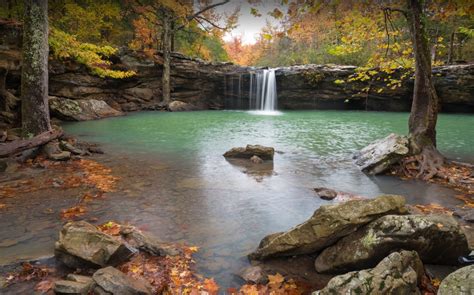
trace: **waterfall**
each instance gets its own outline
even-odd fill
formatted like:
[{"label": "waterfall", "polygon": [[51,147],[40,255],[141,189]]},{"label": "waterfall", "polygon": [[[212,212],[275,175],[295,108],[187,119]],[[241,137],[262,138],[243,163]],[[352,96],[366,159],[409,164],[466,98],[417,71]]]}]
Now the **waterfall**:
[{"label": "waterfall", "polygon": [[275,73],[275,69],[266,69],[264,70],[260,70],[255,73],[250,73],[250,80],[249,99],[249,103],[250,109],[255,110],[269,112],[275,112],[277,105],[277,91]]}]

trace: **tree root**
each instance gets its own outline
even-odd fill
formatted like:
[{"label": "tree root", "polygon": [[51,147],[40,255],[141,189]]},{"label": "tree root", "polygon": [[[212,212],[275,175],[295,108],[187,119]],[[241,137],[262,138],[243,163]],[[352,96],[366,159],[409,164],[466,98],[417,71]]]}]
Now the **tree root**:
[{"label": "tree root", "polygon": [[435,177],[439,177],[445,179],[449,178],[444,171],[445,158],[433,147],[426,147],[419,154],[402,159],[400,166],[401,171],[406,177],[413,178],[418,178],[427,181]]}]

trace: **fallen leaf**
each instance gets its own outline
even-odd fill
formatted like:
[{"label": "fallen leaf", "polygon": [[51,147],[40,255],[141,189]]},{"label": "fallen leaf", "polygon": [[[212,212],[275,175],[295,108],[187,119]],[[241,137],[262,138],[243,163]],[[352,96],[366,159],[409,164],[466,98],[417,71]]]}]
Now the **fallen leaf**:
[{"label": "fallen leaf", "polygon": [[40,282],[35,286],[35,290],[38,291],[45,293],[52,289],[54,284],[54,282],[50,280],[47,279]]},{"label": "fallen leaf", "polygon": [[0,203],[0,209],[2,209],[6,208],[6,204],[4,204]]},{"label": "fallen leaf", "polygon": [[218,294],[219,287],[216,282],[215,282],[213,278],[209,279],[205,279],[204,282],[204,289],[208,291],[210,295]]},{"label": "fallen leaf", "polygon": [[268,275],[268,281],[269,279],[268,286],[273,289],[279,289],[284,280],[284,277],[280,274],[278,273],[274,275]]}]

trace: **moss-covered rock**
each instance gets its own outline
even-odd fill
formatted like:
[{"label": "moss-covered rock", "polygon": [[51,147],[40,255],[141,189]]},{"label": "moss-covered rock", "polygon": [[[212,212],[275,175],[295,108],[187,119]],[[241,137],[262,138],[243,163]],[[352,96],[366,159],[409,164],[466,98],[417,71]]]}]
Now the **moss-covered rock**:
[{"label": "moss-covered rock", "polygon": [[457,270],[446,277],[441,283],[437,295],[455,295],[474,294],[474,265],[470,265]]},{"label": "moss-covered rock", "polygon": [[353,294],[363,295],[367,294],[397,294],[401,295],[420,294],[418,286],[424,273],[423,265],[418,255],[415,251],[402,251],[392,253],[381,261],[375,268],[351,272],[337,276],[330,280],[328,284],[324,289],[314,292],[313,295]]},{"label": "moss-covered rock", "polygon": [[257,259],[262,259],[270,257],[315,253],[335,243],[341,238],[346,236],[354,232],[360,227],[382,216],[389,214],[402,214],[406,213],[405,200],[402,196],[390,195],[384,195],[374,199],[362,200],[352,200],[341,204],[321,206],[313,215],[310,219],[286,232],[270,235],[263,239],[258,249],[250,255],[250,258]]},{"label": "moss-covered rock", "polygon": [[414,250],[418,252],[424,263],[454,265],[458,263],[457,257],[468,253],[468,246],[466,237],[455,219],[446,215],[387,215],[376,220],[352,234],[340,240],[335,244],[325,249],[316,259],[315,264],[317,272],[330,273],[339,273],[371,267],[375,266],[378,262],[390,253],[399,249]]}]

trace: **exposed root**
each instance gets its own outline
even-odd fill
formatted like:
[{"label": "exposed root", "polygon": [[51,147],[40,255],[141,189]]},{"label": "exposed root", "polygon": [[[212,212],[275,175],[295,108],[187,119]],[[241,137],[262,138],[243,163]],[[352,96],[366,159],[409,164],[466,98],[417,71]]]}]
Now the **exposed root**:
[{"label": "exposed root", "polygon": [[474,170],[473,165],[451,161],[448,161],[434,148],[426,148],[419,154],[407,157],[401,160],[398,166],[393,167],[391,174],[398,175],[399,177],[411,179],[420,179],[448,186],[468,194],[474,194]]},{"label": "exposed root", "polygon": [[443,171],[444,166],[445,162],[445,158],[434,148],[426,148],[421,151],[423,152],[413,156],[407,157],[401,161],[400,167],[403,173],[406,177],[413,178],[417,178],[422,179],[426,181],[431,179],[436,176],[445,179],[448,177]]}]

